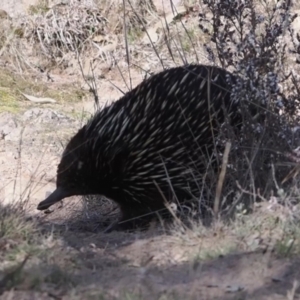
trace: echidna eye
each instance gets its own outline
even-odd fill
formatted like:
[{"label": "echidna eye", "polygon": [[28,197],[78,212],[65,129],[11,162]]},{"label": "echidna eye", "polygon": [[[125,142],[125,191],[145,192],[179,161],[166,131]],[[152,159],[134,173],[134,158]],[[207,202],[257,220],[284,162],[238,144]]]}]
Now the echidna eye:
[{"label": "echidna eye", "polygon": [[78,170],[82,169],[84,163],[82,161],[78,161],[77,168]]}]

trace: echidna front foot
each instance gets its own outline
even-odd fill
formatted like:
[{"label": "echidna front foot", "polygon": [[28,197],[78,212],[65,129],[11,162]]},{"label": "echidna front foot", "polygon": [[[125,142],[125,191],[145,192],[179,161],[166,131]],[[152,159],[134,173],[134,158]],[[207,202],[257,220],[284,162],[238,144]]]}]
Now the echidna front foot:
[{"label": "echidna front foot", "polygon": [[142,230],[146,230],[151,220],[148,216],[148,218],[136,216],[135,218],[128,217],[128,214],[122,214],[121,218],[115,221],[110,224],[104,229],[103,233],[110,233],[114,231],[129,231]]},{"label": "echidna front foot", "polygon": [[110,233],[114,231],[133,231],[138,230],[136,229],[142,230],[147,228],[144,223],[144,227],[141,223],[134,222],[132,221],[128,221],[121,219],[123,220],[118,220],[114,222],[109,225],[104,229],[103,233]]},{"label": "echidna front foot", "polygon": [[104,233],[111,233],[111,232],[120,230],[119,222],[118,220],[114,222],[113,222],[109,225],[107,226],[103,232]]},{"label": "echidna front foot", "polygon": [[131,231],[132,230],[147,230],[149,227],[152,221],[159,221],[158,212],[161,208],[162,207],[145,207],[142,205],[138,205],[134,206],[131,204],[130,206],[126,205],[122,206],[121,209],[121,218],[118,225],[121,230]]}]

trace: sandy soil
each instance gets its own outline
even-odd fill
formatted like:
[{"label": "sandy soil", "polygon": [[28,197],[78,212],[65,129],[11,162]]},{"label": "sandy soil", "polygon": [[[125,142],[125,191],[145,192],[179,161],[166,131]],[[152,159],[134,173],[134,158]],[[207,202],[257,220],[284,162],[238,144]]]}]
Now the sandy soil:
[{"label": "sandy soil", "polygon": [[[146,232],[125,233],[113,232],[109,234],[95,233],[77,228],[65,229],[73,213],[81,210],[81,203],[79,199],[69,199],[64,207],[47,216],[36,210],[37,203],[44,199],[46,192],[51,191],[55,188],[56,168],[65,144],[68,140],[81,126],[81,121],[69,112],[78,111],[93,112],[93,102],[92,100],[79,103],[41,104],[36,105],[24,101],[23,106],[25,112],[19,114],[1,113],[0,118],[0,198],[4,200],[2,204],[28,198],[27,214],[35,217],[49,225],[58,224],[56,235],[63,241],[60,248],[52,256],[65,258],[75,284],[66,285],[62,288],[58,288],[54,285],[40,288],[40,290],[29,289],[3,292],[0,299],[201,299],[260,299],[265,300],[300,299],[299,295],[286,295],[293,290],[294,281],[300,279],[300,257],[282,257],[260,249],[253,251],[236,241],[236,237],[232,237],[229,232],[222,232],[223,229],[183,234],[174,230],[173,235],[161,229],[154,228]],[[1,1],[0,7],[12,15],[24,12],[25,8],[37,1],[24,0]],[[99,87],[104,102],[119,98],[121,93],[111,86],[107,80],[103,80]],[[69,77],[66,74],[54,77],[54,85],[66,82]],[[133,75],[133,86],[140,81],[141,77],[138,73]],[[118,87],[126,88],[119,75]],[[117,72],[108,74],[107,79],[116,78]],[[233,239],[236,250],[228,252]],[[28,270],[33,273],[38,270]]]}]

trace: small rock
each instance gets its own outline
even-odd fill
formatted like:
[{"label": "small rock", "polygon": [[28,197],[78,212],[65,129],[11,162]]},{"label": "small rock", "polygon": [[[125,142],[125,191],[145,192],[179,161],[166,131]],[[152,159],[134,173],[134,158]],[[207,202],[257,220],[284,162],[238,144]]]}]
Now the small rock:
[{"label": "small rock", "polygon": [[229,285],[227,286],[226,287],[226,292],[229,293],[235,293],[241,291],[245,290],[244,289],[244,287],[243,286],[235,285],[237,286],[233,285]]}]

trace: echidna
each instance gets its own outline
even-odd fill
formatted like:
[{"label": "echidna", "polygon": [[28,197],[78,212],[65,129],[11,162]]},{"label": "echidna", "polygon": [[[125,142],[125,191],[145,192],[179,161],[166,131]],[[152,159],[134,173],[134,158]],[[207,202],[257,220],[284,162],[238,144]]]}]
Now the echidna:
[{"label": "echidna", "polygon": [[57,189],[37,206],[39,210],[44,210],[66,197],[74,195],[103,195],[119,204],[123,221],[136,218],[147,213],[163,209],[165,200],[177,199],[179,202],[200,196],[202,180],[206,165],[214,148],[214,139],[218,132],[218,127],[225,119],[226,114],[235,126],[240,121],[238,110],[239,101],[231,97],[232,84],[236,82],[236,77],[221,68],[202,65],[186,65],[165,70],[144,81],[117,101],[97,112],[71,139],[65,149],[57,172]]}]

